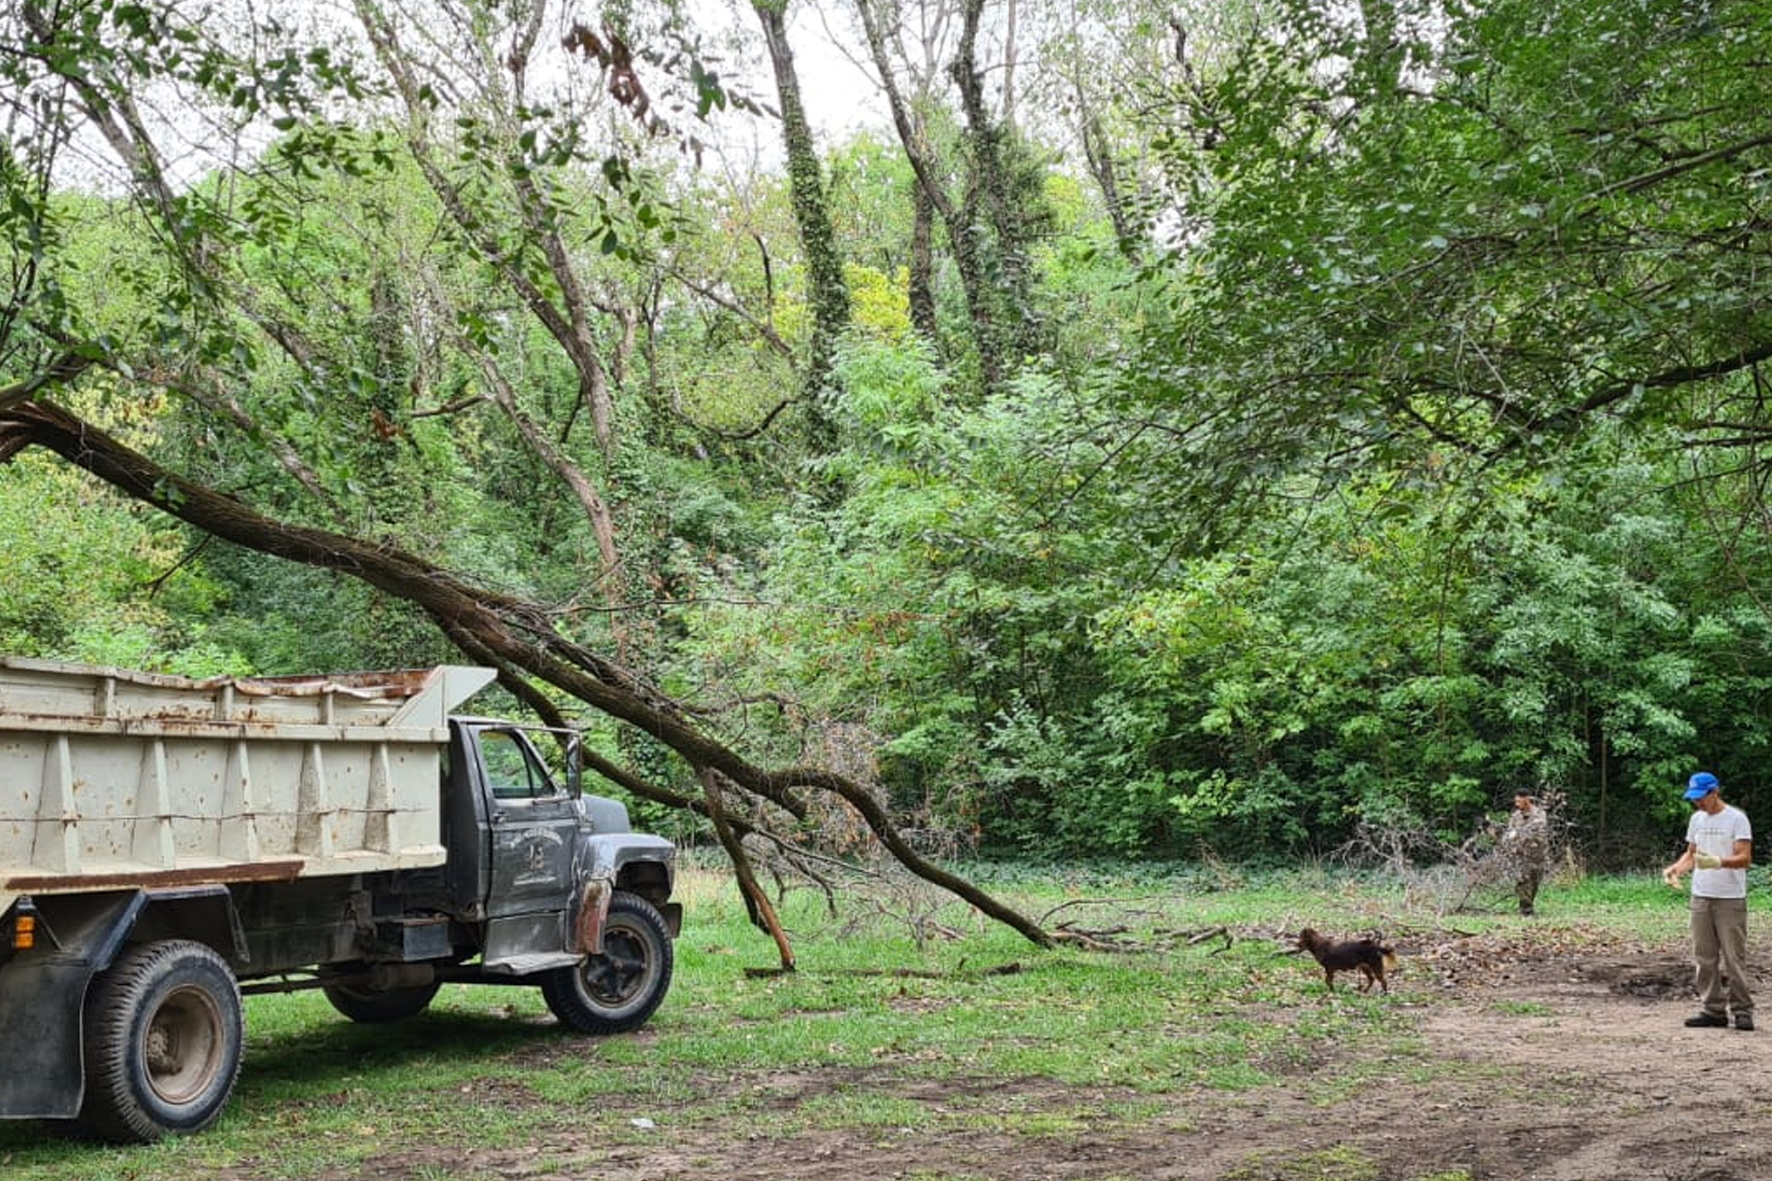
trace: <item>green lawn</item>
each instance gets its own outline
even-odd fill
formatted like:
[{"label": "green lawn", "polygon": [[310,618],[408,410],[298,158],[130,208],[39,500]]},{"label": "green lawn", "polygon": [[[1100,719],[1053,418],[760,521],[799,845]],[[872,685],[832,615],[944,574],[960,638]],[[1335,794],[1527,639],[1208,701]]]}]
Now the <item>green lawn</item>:
[{"label": "green lawn", "polygon": [[[1314,967],[1282,952],[1281,935],[1307,925],[1338,931],[1486,930],[1523,924],[1498,905],[1492,913],[1445,918],[1407,910],[1403,893],[1384,884],[1308,872],[1252,875],[995,871],[997,890],[1031,913],[1099,932],[1139,949],[1108,953],[1070,946],[1047,952],[952,905],[936,917],[960,938],[915,939],[910,925],[889,915],[827,914],[822,896],[790,894],[783,909],[795,939],[800,971],[776,975],[773,943],[747,926],[736,892],[721,874],[703,870],[684,873],[685,925],[672,995],[640,1034],[595,1041],[561,1033],[532,989],[447,986],[429,1014],[397,1026],[352,1026],[314,992],[248,1000],[248,1055],[232,1105],[220,1124],[199,1136],[128,1150],[89,1144],[31,1124],[0,1125],[0,1173],[10,1180],[124,1178],[140,1181],[349,1175],[357,1163],[421,1145],[432,1157],[406,1174],[432,1181],[469,1180],[445,1162],[469,1149],[546,1143],[566,1115],[587,1144],[642,1143],[650,1126],[742,1128],[776,1135],[839,1127],[985,1127],[1038,1141],[1079,1125],[1143,1119],[1179,1090],[1240,1091],[1289,1074],[1355,1038],[1393,1063],[1410,1061],[1411,1033],[1394,1000],[1350,993],[1327,1005]],[[1647,875],[1558,885],[1547,891],[1539,931],[1565,923],[1676,941],[1685,921],[1679,898]],[[1432,1004],[1422,973],[1403,971],[1396,999]],[[1189,944],[1189,936],[1224,926],[1233,938]],[[960,1098],[932,1105],[916,1097],[922,1087]],[[1354,1085],[1358,1064],[1327,1085]]]}]

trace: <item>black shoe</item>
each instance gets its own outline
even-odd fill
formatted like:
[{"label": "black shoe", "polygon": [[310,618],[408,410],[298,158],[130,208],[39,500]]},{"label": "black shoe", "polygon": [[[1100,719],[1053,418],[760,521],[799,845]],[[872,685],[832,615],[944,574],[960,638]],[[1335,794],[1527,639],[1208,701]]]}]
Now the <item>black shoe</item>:
[{"label": "black shoe", "polygon": [[1751,1013],[1737,1013],[1735,1017],[1735,1026],[1737,1030],[1744,1031],[1752,1031],[1754,1028],[1754,1021]]},{"label": "black shoe", "polygon": [[[1684,1020],[1685,1026],[1696,1028],[1718,1028],[1727,1027],[1729,1023],[1728,1019],[1725,1015],[1702,1012]],[[1749,1017],[1749,1026],[1751,1029],[1751,1017]]]}]

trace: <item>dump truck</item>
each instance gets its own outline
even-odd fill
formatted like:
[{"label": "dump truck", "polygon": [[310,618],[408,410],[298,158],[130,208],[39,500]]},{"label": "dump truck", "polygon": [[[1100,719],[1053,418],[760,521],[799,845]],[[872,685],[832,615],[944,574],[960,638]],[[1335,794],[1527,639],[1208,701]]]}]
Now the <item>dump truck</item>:
[{"label": "dump truck", "polygon": [[632,831],[624,804],[583,790],[577,734],[449,713],[494,679],[493,670],[469,667],[305,677],[196,679],[0,656],[0,1118],[73,1120],[101,1138],[132,1143],[202,1130],[222,1113],[241,1067],[245,995],[316,987],[349,1020],[387,1023],[421,1014],[445,983],[536,986],[560,1022],[588,1035],[631,1031],[651,1017],[669,988],[682,907],[672,900],[676,851],[667,839]]}]

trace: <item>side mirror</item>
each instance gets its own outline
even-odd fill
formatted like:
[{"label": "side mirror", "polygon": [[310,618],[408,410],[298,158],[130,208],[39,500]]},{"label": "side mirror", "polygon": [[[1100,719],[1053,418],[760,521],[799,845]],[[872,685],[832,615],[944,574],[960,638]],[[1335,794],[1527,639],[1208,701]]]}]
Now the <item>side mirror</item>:
[{"label": "side mirror", "polygon": [[564,741],[565,770],[568,793],[574,798],[582,794],[582,736],[574,730]]}]

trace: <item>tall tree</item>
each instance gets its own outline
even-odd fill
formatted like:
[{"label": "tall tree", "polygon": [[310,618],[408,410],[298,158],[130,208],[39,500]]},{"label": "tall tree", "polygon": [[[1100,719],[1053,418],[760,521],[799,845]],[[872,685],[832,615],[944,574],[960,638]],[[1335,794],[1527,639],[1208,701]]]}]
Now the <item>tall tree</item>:
[{"label": "tall tree", "polygon": [[[993,102],[984,85],[984,0],[965,0],[955,9],[941,0],[907,4],[894,0],[856,0],[857,16],[895,128],[915,175],[916,243],[912,276],[912,308],[919,325],[932,318],[933,259],[922,251],[937,221],[942,225],[965,300],[971,342],[985,389],[997,389],[1015,366],[1017,354],[1032,350],[1040,336],[1039,317],[1030,298],[1030,251],[1047,224],[1038,166],[1003,113],[1007,92]],[[944,128],[959,128],[952,153],[944,144]],[[953,84],[957,102],[947,107],[943,76]]]},{"label": "tall tree", "polygon": [[[573,223],[564,213],[568,198],[558,167],[577,156],[574,125],[594,118],[589,110],[568,107],[537,118],[546,102],[529,92],[549,5],[541,0],[499,9],[500,19],[472,4],[430,4],[420,13],[362,0],[354,6],[364,33],[405,108],[407,149],[464,244],[490,265],[557,345],[576,375],[580,400],[589,413],[607,473],[618,448],[611,368],[620,366],[605,353],[629,347],[636,313],[629,307],[597,300],[567,237]],[[592,581],[603,604],[616,605],[625,599],[627,578],[611,497],[603,486],[523,408],[493,346],[473,348],[491,401],[510,419],[527,445],[574,495],[593,528],[602,568]],[[444,162],[457,142],[438,143],[434,123],[446,118],[479,139],[462,170]],[[417,58],[406,43],[422,28],[427,56]],[[627,643],[620,614],[611,614],[619,647]],[[604,225],[603,234],[619,233],[614,225]],[[458,322],[460,309],[445,309]]]},{"label": "tall tree", "polygon": [[[805,380],[805,396],[816,420],[827,420],[819,402],[831,375],[836,344],[849,324],[850,307],[841,254],[838,248],[826,204],[824,180],[788,38],[786,14],[789,0],[753,0],[752,6],[762,26],[780,106],[792,203],[808,276],[809,296],[814,323]],[[829,441],[828,426],[820,432]]]}]

